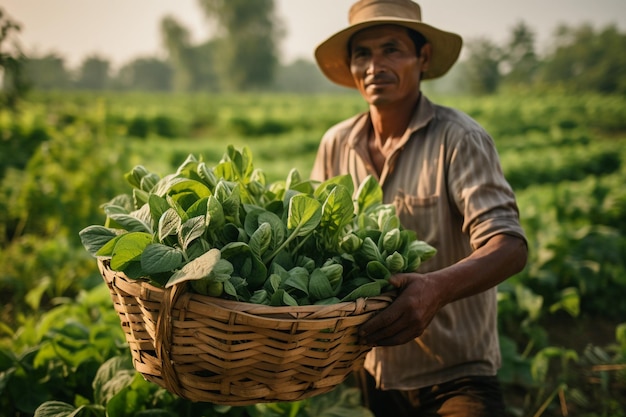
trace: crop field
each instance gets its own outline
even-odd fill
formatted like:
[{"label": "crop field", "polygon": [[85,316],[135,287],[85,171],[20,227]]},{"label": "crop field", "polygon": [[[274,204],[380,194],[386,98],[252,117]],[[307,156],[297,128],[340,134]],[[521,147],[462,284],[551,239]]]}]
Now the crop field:
[{"label": "crop field", "polygon": [[[329,126],[366,108],[357,95],[171,95],[119,93],[40,93],[30,96],[19,113],[0,112],[0,408],[2,416],[241,416],[262,417],[369,416],[358,404],[358,393],[346,383],[331,393],[298,402],[231,407],[185,401],[148,382],[133,370],[118,319],[93,257],[80,245],[79,230],[104,221],[103,204],[129,189],[123,175],[139,164],[161,175],[172,173],[191,153],[214,166],[230,146],[250,148],[254,167],[262,170],[270,181],[282,181],[293,168],[307,178],[321,136]],[[505,174],[517,194],[523,226],[530,240],[530,258],[526,269],[499,286],[499,323],[503,365],[500,373],[511,417],[568,416],[597,417],[626,417],[626,182],[626,97],[554,93],[481,97],[430,97],[436,102],[462,109],[483,125],[494,138]]]}]

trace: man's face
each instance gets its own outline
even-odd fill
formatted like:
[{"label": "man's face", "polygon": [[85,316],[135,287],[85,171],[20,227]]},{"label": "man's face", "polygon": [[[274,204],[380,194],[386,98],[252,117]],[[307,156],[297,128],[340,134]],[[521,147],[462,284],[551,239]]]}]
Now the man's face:
[{"label": "man's face", "polygon": [[350,68],[357,87],[361,94],[370,105],[381,106],[416,100],[419,95],[419,88],[422,71],[426,70],[430,53],[430,46],[426,45],[422,50],[419,56],[406,28],[394,25],[383,25],[364,29],[353,36],[350,47]]}]

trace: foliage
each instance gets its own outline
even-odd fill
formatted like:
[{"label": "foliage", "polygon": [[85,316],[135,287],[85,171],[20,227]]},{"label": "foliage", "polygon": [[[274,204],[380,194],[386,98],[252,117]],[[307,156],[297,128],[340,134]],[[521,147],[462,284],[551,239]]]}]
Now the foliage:
[{"label": "foliage", "polygon": [[[267,182],[283,180],[292,167],[308,173],[320,138],[327,127],[364,109],[358,95],[225,95],[32,93],[23,103],[19,117],[0,111],[0,122],[5,141],[0,141],[1,180],[0,225],[2,239],[0,250],[0,408],[9,415],[30,416],[43,401],[64,411],[96,415],[108,406],[94,398],[93,379],[109,358],[128,356],[117,318],[92,258],[84,250],[77,233],[87,225],[103,223],[101,205],[126,191],[117,179],[140,163],[157,172],[172,172],[191,153],[203,156],[205,161],[220,161],[225,144],[247,146],[266,170]],[[500,372],[511,416],[562,416],[562,409],[580,417],[624,416],[626,345],[624,317],[626,209],[626,146],[626,102],[623,96],[550,93],[479,97],[435,97],[435,101],[463,109],[491,132],[501,155],[503,168],[517,192],[522,222],[531,243],[528,268],[499,286],[499,320],[503,366]],[[129,413],[172,415],[285,416],[322,415],[314,403],[355,400],[350,390],[300,403],[261,405],[245,409],[216,410],[207,404],[189,404],[133,376],[116,391],[133,408]],[[144,137],[131,135],[134,122],[143,119]],[[38,387],[27,398],[23,386]]]},{"label": "foliage", "polygon": [[191,51],[191,45],[190,34],[188,30],[172,16],[165,16],[161,22],[161,32],[164,45],[169,55],[169,59],[173,69],[173,85],[174,91],[190,91],[193,84],[193,63]]},{"label": "foliage", "polygon": [[2,76],[0,83],[1,88],[0,93],[0,109],[5,107],[10,109],[15,110],[21,97],[27,92],[29,85],[24,75],[24,63],[25,57],[22,52],[16,37],[17,32],[21,31],[21,26],[8,15],[4,9],[0,8],[0,76]]},{"label": "foliage", "polygon": [[549,83],[557,82],[574,91],[597,91],[601,93],[615,93],[622,94],[626,93],[626,57],[621,53],[626,47],[626,34],[620,33],[615,25],[609,26],[597,31],[587,23],[576,27],[569,27],[562,25],[557,29],[554,50],[547,60],[541,72],[543,81]]},{"label": "foliage", "polygon": [[103,90],[109,87],[109,62],[105,59],[96,55],[92,55],[85,58],[82,62],[78,72],[78,76],[76,82],[76,87],[80,89],[93,90]]},{"label": "foliage", "polygon": [[172,87],[172,69],[169,63],[156,57],[140,57],[132,60],[120,68],[116,81],[117,85],[113,84],[113,89],[148,91],[169,91]]},{"label": "foliage", "polygon": [[71,89],[72,85],[71,74],[66,66],[64,58],[56,53],[49,53],[42,56],[29,56],[25,62],[25,69],[26,77],[32,84],[34,89],[47,91],[48,90]]},{"label": "foliage", "polygon": [[469,55],[465,67],[468,83],[468,88],[471,93],[482,94],[490,94],[496,92],[501,81],[501,76],[499,67],[502,60],[502,53],[500,48],[492,41],[485,38],[473,40],[467,43],[467,47],[469,51]]},{"label": "foliage", "polygon": [[199,293],[267,305],[302,305],[316,303],[327,304],[380,294],[392,288],[387,281],[392,273],[416,270],[422,262],[431,258],[437,250],[416,238],[415,233],[402,228],[392,205],[382,203],[382,190],[373,177],[368,177],[355,193],[352,177],[340,176],[319,184],[302,179],[297,169],[292,169],[284,181],[268,183],[263,171],[254,168],[250,151],[245,147],[241,152],[230,145],[221,160],[213,167],[191,155],[173,173],[162,178],[139,165],[125,176],[134,188],[132,194],[119,195],[103,206],[107,215],[106,226],[92,225],[80,231],[81,242],[92,255],[110,260],[111,269],[123,272],[132,279],[149,279],[153,285],[167,287],[189,281],[192,289]]},{"label": "foliage", "polygon": [[274,0],[258,0],[254,2],[243,0],[199,0],[199,4],[202,10],[209,19],[216,22],[220,32],[216,53],[219,58],[214,60],[218,74],[219,72],[225,91],[244,91],[256,89],[272,84],[275,70],[278,64],[278,50],[277,43],[282,35],[279,20],[275,13]]},{"label": "foliage", "polygon": [[508,84],[525,85],[529,85],[533,83],[540,63],[539,58],[535,50],[535,35],[531,28],[525,23],[521,21],[512,28],[510,38],[503,51],[502,63],[506,68],[502,70],[504,77],[503,82]]}]

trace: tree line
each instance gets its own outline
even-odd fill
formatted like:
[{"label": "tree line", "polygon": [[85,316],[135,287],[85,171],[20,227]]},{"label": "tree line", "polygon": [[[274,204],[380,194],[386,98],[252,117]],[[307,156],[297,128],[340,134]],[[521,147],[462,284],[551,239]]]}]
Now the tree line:
[{"label": "tree line", "polygon": [[[84,58],[78,68],[68,68],[63,56],[54,53],[26,56],[16,48],[14,41],[21,27],[0,11],[0,68],[4,68],[3,92],[24,88],[25,83],[38,90],[123,90],[176,92],[199,91],[211,92],[272,91],[314,92],[340,90],[325,79],[312,61],[303,59],[287,64],[281,64],[279,58],[280,42],[285,34],[283,23],[277,14],[273,0],[198,0],[198,5],[210,24],[217,29],[214,37],[198,43],[192,43],[189,29],[171,16],[166,16],[159,22],[164,56],[136,57],[114,72],[108,58],[93,54]],[[566,90],[621,94],[626,93],[626,34],[619,31],[615,24],[595,29],[590,23],[577,26],[560,25],[555,31],[548,50],[541,55],[537,50],[536,34],[526,23],[520,22],[511,29],[508,39],[500,45],[487,37],[466,40],[464,59],[454,67],[451,75],[432,82],[433,88],[447,92],[491,94],[506,88],[537,88],[558,86]]]}]

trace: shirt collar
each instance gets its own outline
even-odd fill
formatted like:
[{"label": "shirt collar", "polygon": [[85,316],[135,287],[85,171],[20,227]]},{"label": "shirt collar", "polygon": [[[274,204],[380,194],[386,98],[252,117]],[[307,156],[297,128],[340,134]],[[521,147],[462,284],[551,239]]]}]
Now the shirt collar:
[{"label": "shirt collar", "polygon": [[[413,115],[408,125],[405,137],[408,138],[416,131],[426,126],[433,118],[435,113],[433,104],[422,92],[419,99],[417,110]],[[355,122],[354,128],[349,139],[349,143],[352,148],[358,148],[359,146],[363,146],[367,147],[368,146],[364,143],[359,144],[367,139],[369,131],[371,128],[371,117],[369,111],[367,111],[358,116]]]}]

